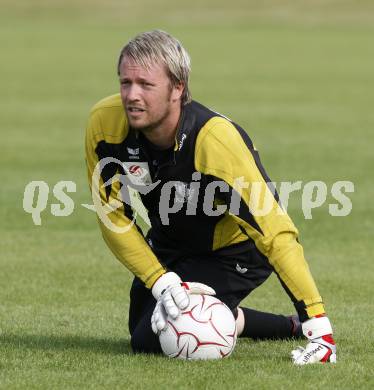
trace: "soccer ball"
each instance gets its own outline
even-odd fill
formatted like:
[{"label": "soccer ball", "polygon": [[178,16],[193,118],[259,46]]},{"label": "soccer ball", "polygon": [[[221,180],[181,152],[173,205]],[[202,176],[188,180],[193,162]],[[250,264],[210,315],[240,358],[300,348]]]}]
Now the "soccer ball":
[{"label": "soccer ball", "polygon": [[174,358],[193,360],[208,359],[217,359],[229,356],[232,352],[236,343],[237,333],[236,322],[231,311],[225,304],[215,297],[206,295],[190,294],[190,305],[184,310],[178,318],[174,320],[169,317],[167,328],[159,333],[159,338],[161,347],[165,355]]}]

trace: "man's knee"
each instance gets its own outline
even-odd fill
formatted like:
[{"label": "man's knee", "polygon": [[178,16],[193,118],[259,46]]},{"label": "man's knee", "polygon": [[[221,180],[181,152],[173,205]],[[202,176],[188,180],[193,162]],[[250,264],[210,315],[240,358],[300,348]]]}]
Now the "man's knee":
[{"label": "man's knee", "polygon": [[141,329],[138,327],[136,328],[131,337],[131,346],[134,353],[149,353],[158,354],[162,352],[158,336],[153,333],[149,325],[149,329]]},{"label": "man's knee", "polygon": [[131,347],[134,353],[146,353],[146,346],[141,338],[136,336],[136,333],[134,336],[134,333],[131,337]]}]

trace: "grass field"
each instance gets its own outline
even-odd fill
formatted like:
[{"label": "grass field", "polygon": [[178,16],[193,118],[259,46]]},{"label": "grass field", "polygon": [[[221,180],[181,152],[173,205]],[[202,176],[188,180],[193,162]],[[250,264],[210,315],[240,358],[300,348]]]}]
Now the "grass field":
[{"label": "grass field", "polygon": [[[0,346],[0,388],[86,388],[269,389],[346,389],[373,388],[374,343],[373,338],[373,256],[374,220],[373,191],[374,143],[374,7],[372,1],[243,1],[190,1],[178,6],[170,0],[156,1],[25,1],[2,0],[0,18],[1,135]],[[195,99],[229,116],[246,128],[260,151],[265,167],[274,181],[321,180],[330,186],[337,180],[349,180],[355,184],[352,213],[346,217],[330,217],[327,204],[313,211],[313,219],[307,221],[302,214],[300,192],[292,196],[289,211],[299,229],[306,254],[333,323],[338,347],[338,365],[293,368],[288,353],[298,342],[255,342],[241,339],[231,359],[215,362],[181,362],[153,356],[136,356],[131,353],[127,325],[128,295],[131,276],[111,255],[100,236],[94,215],[80,205],[90,202],[86,179],[83,149],[84,128],[90,107],[99,99],[118,90],[115,70],[117,54],[124,43],[136,33],[153,28],[162,28],[177,36],[192,55],[192,91]],[[250,307],[290,314],[294,308],[274,277],[245,301]],[[42,214],[42,226],[35,226],[22,206],[24,188],[31,180],[44,180],[50,188],[48,207]],[[70,194],[76,205],[72,216],[59,218],[51,215],[50,204],[57,203],[52,194],[52,187],[60,180],[71,180],[77,184],[77,192]]]}]

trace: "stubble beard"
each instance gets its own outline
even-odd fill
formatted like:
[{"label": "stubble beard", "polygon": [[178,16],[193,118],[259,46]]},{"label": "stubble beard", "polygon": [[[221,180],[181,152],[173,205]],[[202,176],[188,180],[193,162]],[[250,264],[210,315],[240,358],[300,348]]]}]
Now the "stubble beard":
[{"label": "stubble beard", "polygon": [[132,127],[139,131],[145,134],[150,133],[156,130],[157,129],[161,128],[163,123],[165,122],[166,118],[170,115],[170,111],[169,106],[164,112],[161,117],[152,122],[145,126]]},{"label": "stubble beard", "polygon": [[151,121],[148,125],[142,126],[143,125],[138,126],[134,126],[130,124],[131,127],[141,132],[145,135],[150,133],[158,129],[162,128],[163,123],[164,123],[169,116],[171,112],[170,106],[171,100],[171,92],[170,92],[166,100],[167,107],[159,118],[154,121]]}]

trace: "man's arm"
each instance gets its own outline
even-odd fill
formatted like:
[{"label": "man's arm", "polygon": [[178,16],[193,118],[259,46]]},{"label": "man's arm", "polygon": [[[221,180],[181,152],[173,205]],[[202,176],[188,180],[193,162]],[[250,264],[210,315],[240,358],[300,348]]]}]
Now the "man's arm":
[{"label": "man's arm", "polygon": [[[141,279],[149,289],[150,289],[157,279],[166,272],[136,226],[126,214],[130,206],[125,204],[122,201],[119,195],[121,185],[119,181],[115,181],[107,192],[101,175],[99,181],[99,186],[97,195],[103,207],[107,208],[108,212],[107,216],[112,223],[119,228],[126,231],[121,233],[115,232],[98,218],[103,237],[108,246],[121,263],[123,263],[133,274]],[[96,187],[92,186],[93,175],[96,167],[99,161],[97,150],[98,144],[105,139],[104,133],[102,127],[103,118],[100,109],[94,109],[91,113],[86,132],[86,140],[85,144],[88,178],[91,190]],[[111,142],[121,142],[124,141],[112,137]],[[116,208],[109,205],[117,203]]]},{"label": "man's arm", "polygon": [[[268,260],[278,275],[287,292],[291,297],[302,321],[324,313],[323,303],[304,256],[303,249],[298,240],[298,231],[287,214],[281,208],[275,196],[268,187],[266,174],[261,165],[257,153],[247,135],[235,128],[233,124],[223,118],[215,117],[210,120],[200,132],[197,140],[195,152],[195,168],[204,174],[214,176],[219,180],[223,180],[229,185],[231,190],[237,193],[240,200],[240,206],[238,215],[232,215],[242,229],[254,242],[257,248]],[[256,204],[263,205],[264,201],[269,203],[268,212],[263,215],[256,210]],[[247,188],[239,188],[238,182],[239,178],[248,184]],[[254,196],[256,190],[258,197]]]}]

